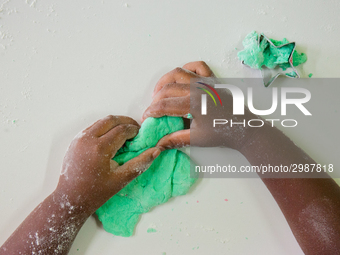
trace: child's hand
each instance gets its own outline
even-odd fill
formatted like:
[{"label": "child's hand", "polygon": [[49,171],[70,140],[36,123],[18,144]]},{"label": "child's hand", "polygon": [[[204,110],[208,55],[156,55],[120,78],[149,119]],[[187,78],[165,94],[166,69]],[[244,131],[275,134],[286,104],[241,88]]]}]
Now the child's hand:
[{"label": "child's hand", "polygon": [[120,116],[107,116],[86,129],[76,136],[69,147],[64,159],[61,174],[56,192],[65,197],[73,205],[81,206],[89,214],[93,213],[110,198],[120,190],[128,183],[148,168],[161,151],[157,148],[152,148],[146,151],[137,157],[120,166],[116,162],[112,160],[118,149],[123,146],[126,140],[134,137],[138,132],[139,126],[136,121],[128,117]]},{"label": "child's hand", "polygon": [[212,100],[207,99],[208,115],[201,115],[201,94],[206,93],[196,87],[206,88],[202,85],[196,82],[190,91],[190,80],[195,79],[211,85],[215,83],[215,76],[211,70],[205,62],[200,61],[198,62],[192,62],[185,65],[181,68],[177,68],[163,76],[158,82],[154,90],[153,97],[153,101],[144,113],[142,121],[149,117],[160,117],[166,115],[183,117],[190,112],[194,116],[191,124],[190,129],[179,131],[169,135],[160,140],[157,146],[165,148],[173,148],[186,146],[190,144],[195,146],[210,147],[223,146],[233,148],[239,150],[247,139],[250,137],[254,129],[244,128],[241,124],[234,128],[227,128],[231,125],[217,125],[214,129],[213,124],[213,119],[222,119],[233,120],[233,122],[242,122],[244,119],[259,118],[251,114],[247,107],[245,107],[245,115],[241,116],[234,116],[232,113],[232,95],[226,90],[218,90],[223,106],[219,105],[216,108]]}]

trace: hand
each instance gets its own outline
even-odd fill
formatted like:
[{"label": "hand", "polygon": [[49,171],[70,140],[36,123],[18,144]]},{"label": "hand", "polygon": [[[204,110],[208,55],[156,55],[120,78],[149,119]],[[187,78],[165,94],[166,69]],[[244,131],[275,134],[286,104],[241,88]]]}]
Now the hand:
[{"label": "hand", "polygon": [[[232,113],[232,95],[226,90],[218,90],[223,106],[219,105],[216,108],[212,100],[208,99],[207,107],[208,111],[208,115],[201,115],[201,96],[204,92],[196,87],[206,88],[202,85],[194,82],[199,80],[205,83],[212,85],[216,82],[216,77],[205,62],[200,61],[198,62],[192,62],[185,65],[181,68],[177,68],[163,76],[158,82],[153,93],[153,100],[151,104],[144,113],[142,121],[149,117],[160,117],[165,115],[185,117],[186,114],[191,113],[193,118],[190,129],[179,131],[162,138],[157,145],[158,147],[169,148],[183,147],[189,145],[191,140],[191,145],[205,147],[228,147],[239,150],[247,139],[250,137],[254,129],[249,128],[238,125],[232,128],[228,125],[219,125],[213,128],[213,119],[227,119],[228,121],[241,122],[245,119],[259,118],[251,113],[245,106],[245,116],[234,116]],[[190,90],[190,82],[193,84]]]},{"label": "hand", "polygon": [[157,148],[153,148],[149,149],[137,157],[120,166],[116,162],[112,160],[118,149],[123,146],[126,140],[134,137],[138,132],[139,127],[138,123],[129,117],[119,116],[108,116],[98,121],[77,135],[71,143],[65,156],[59,181],[56,191],[74,204],[80,206],[89,213],[89,215],[93,213],[110,198],[136,177],[148,168],[161,151]]}]

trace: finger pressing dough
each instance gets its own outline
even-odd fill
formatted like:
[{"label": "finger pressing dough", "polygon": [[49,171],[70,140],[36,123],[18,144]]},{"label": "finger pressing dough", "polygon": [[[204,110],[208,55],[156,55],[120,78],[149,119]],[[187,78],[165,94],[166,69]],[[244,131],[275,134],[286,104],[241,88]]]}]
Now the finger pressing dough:
[{"label": "finger pressing dough", "polygon": [[[99,219],[103,224],[105,230],[115,235],[120,236],[128,237],[132,235],[140,215],[147,212],[153,207],[166,202],[172,197],[186,194],[197,179],[190,177],[190,158],[184,153],[176,149],[163,151],[155,160],[149,169],[135,179],[98,209],[96,213]],[[173,117],[165,116],[160,118],[149,118],[145,120],[141,127],[137,136],[131,140],[126,142],[124,146],[118,151],[114,159],[120,165],[137,156],[148,148],[154,147],[161,138],[166,135],[175,132],[184,128],[183,120],[179,117]]]}]

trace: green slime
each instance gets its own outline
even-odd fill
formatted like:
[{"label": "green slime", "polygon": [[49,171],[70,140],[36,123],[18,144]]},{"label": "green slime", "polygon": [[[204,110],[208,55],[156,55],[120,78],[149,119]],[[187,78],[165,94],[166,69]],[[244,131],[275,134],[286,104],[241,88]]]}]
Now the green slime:
[{"label": "green slime", "polygon": [[[262,66],[265,66],[270,69],[274,69],[278,66],[284,70],[290,67],[289,61],[289,57],[294,47],[293,43],[279,48],[277,48],[271,45],[265,38],[258,45],[258,40],[259,34],[255,31],[251,31],[245,38],[242,43],[245,49],[237,53],[239,59],[252,68],[257,69],[262,69]],[[307,56],[303,53],[299,54],[295,49],[293,55],[293,66],[297,66],[307,61]],[[281,46],[290,42],[284,37],[282,41],[271,39],[269,40],[276,46]]]},{"label": "green slime", "polygon": [[[147,212],[152,208],[169,200],[169,198],[186,194],[197,179],[190,177],[190,158],[184,153],[176,149],[164,151],[157,157],[147,171],[136,178],[99,208],[96,212],[106,231],[118,236],[128,237],[132,235],[140,215]],[[137,156],[149,148],[154,147],[161,138],[166,135],[184,129],[183,119],[179,117],[173,117],[165,116],[160,118],[149,118],[145,120],[141,127],[137,136],[131,140],[126,142],[113,159],[120,165]]]}]

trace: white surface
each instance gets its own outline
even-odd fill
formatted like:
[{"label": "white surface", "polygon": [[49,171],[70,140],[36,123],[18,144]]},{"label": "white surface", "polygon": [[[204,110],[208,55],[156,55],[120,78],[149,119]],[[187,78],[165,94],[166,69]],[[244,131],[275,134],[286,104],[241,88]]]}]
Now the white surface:
[{"label": "white surface", "polygon": [[[0,243],[2,244],[34,207],[50,193],[56,186],[64,153],[72,138],[81,130],[96,120],[109,114],[123,114],[139,119],[150,100],[153,87],[161,75],[190,61],[205,60],[219,77],[258,77],[258,73],[241,66],[236,57],[236,47],[240,50],[242,38],[253,29],[277,39],[284,37],[297,42],[298,50],[306,53],[309,59],[304,66],[305,76],[311,72],[316,77],[339,77],[337,62],[340,57],[340,50],[337,44],[340,38],[339,5],[338,1],[217,1],[104,1],[0,0],[0,170]],[[114,237],[104,231],[91,217],[78,235],[70,254],[163,254],[263,254],[303,254],[300,249],[274,200],[259,179],[202,179],[187,196],[176,198],[144,215],[137,226],[135,237],[128,238]],[[300,144],[302,148],[315,155],[322,149]],[[219,152],[237,156],[237,160],[247,163],[241,156],[226,149]],[[299,136],[303,142],[303,133],[297,129],[289,134],[293,138]],[[146,231],[149,226],[155,226],[158,232],[147,235]]]}]

